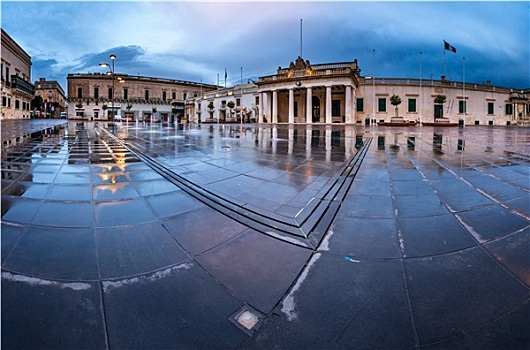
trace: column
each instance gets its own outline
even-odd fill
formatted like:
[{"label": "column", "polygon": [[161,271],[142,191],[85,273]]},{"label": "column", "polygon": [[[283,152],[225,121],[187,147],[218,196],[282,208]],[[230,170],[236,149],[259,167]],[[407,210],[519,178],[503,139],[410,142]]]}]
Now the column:
[{"label": "column", "polygon": [[310,87],[309,86],[306,90],[306,123],[308,124],[312,124],[312,88]]},{"label": "column", "polygon": [[260,91],[259,96],[258,115],[258,123],[261,124],[263,123],[264,103],[264,93]]},{"label": "column", "polygon": [[351,86],[347,85],[345,88],[345,123],[350,124],[352,123],[352,95]]},{"label": "column", "polygon": [[291,87],[291,89],[289,89],[289,93],[288,118],[288,122],[289,124],[293,124],[294,122],[294,91]]},{"label": "column", "polygon": [[331,103],[332,105],[331,98],[331,86],[326,86],[326,106],[325,123],[327,124],[331,124],[332,122],[332,108]]},{"label": "column", "polygon": [[277,90],[273,90],[272,95],[272,114],[271,119],[272,123],[278,123],[278,107],[277,94]]}]

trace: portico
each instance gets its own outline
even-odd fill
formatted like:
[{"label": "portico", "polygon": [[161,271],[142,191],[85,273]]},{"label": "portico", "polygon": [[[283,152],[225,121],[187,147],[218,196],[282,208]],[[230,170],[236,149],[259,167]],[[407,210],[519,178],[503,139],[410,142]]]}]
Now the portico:
[{"label": "portico", "polygon": [[360,71],[357,66],[357,61],[313,66],[308,61],[304,61],[299,56],[295,63],[291,63],[289,67],[285,69],[279,68],[276,75],[261,77],[258,82],[259,106],[259,115],[258,122],[263,123],[324,123],[328,124],[335,123],[355,123],[355,109],[356,93]]}]

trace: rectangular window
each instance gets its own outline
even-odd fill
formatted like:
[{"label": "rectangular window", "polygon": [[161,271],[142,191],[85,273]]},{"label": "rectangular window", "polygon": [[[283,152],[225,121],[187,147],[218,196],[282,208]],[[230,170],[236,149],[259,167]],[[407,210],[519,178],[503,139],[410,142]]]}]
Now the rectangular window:
[{"label": "rectangular window", "polygon": [[492,102],[488,102],[487,109],[488,109],[488,113],[489,115],[493,115],[494,113],[494,103]]},{"label": "rectangular window", "polygon": [[145,100],[149,100],[149,90],[146,89],[144,94],[144,98]]},{"label": "rectangular window", "polygon": [[128,98],[128,90],[129,89],[125,88],[123,90],[123,99],[127,100]]},{"label": "rectangular window", "polygon": [[459,103],[459,113],[462,114],[466,113],[466,101],[462,100],[460,100]]},{"label": "rectangular window", "polygon": [[412,112],[412,113],[416,112],[416,99],[408,99],[408,112]]},{"label": "rectangular window", "polygon": [[386,98],[379,98],[378,101],[378,112],[386,112]]},{"label": "rectangular window", "polygon": [[94,99],[98,99],[99,97],[99,89],[100,88],[96,87],[94,89]]},{"label": "rectangular window", "polygon": [[341,109],[340,100],[332,100],[332,116],[336,117],[340,117],[341,115]]},{"label": "rectangular window", "polygon": [[78,87],[77,92],[77,98],[83,98],[82,93],[82,87]]},{"label": "rectangular window", "polygon": [[239,106],[237,107],[241,106],[241,99],[240,98],[236,98],[236,106]]},{"label": "rectangular window", "polygon": [[15,109],[19,109],[20,107],[20,101],[19,100],[15,100]]},{"label": "rectangular window", "polygon": [[513,105],[511,104],[506,104],[505,107],[505,114],[508,115],[512,115],[513,113]]},{"label": "rectangular window", "polygon": [[357,111],[360,112],[364,112],[364,99],[362,98],[358,98],[357,101]]},{"label": "rectangular window", "polygon": [[294,101],[294,116],[297,117],[298,117],[298,102],[296,101]]},{"label": "rectangular window", "polygon": [[166,99],[166,95],[167,95],[166,91],[163,91],[162,94],[162,101],[164,101],[165,103]]},{"label": "rectangular window", "polygon": [[8,83],[10,82],[9,70],[9,67],[6,67],[6,79],[5,77],[6,83]]},{"label": "rectangular window", "polygon": [[187,100],[187,92],[184,92],[183,95],[183,99],[186,100]]},{"label": "rectangular window", "polygon": [[256,96],[255,99],[255,104],[258,105],[259,105],[259,96]]},{"label": "rectangular window", "polygon": [[4,106],[4,108],[7,104],[7,98],[8,97],[4,96],[2,98],[2,106]]},{"label": "rectangular window", "polygon": [[108,90],[108,99],[113,99],[113,90],[114,89],[110,88]]},{"label": "rectangular window", "polygon": [[176,92],[172,92],[172,99],[175,100],[176,98]]}]

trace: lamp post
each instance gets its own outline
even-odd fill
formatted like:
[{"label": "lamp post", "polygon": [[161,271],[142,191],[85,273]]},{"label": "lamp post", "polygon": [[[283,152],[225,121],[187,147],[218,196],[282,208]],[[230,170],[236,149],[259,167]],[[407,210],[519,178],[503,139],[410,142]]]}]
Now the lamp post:
[{"label": "lamp post", "polygon": [[111,100],[111,107],[113,120],[114,118],[114,112],[115,114],[114,105],[114,100],[115,80],[115,66],[114,64],[116,57],[113,53],[108,57],[111,59],[112,65],[111,65],[107,63],[99,63],[100,67],[109,67],[110,73],[112,79],[112,83]]}]

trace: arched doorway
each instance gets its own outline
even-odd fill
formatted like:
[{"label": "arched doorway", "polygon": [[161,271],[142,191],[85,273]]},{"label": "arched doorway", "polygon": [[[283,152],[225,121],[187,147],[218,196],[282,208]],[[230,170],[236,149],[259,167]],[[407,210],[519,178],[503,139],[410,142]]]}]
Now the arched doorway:
[{"label": "arched doorway", "polygon": [[315,122],[320,122],[320,101],[319,97],[316,96],[312,96],[312,121]]}]

